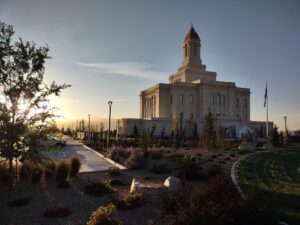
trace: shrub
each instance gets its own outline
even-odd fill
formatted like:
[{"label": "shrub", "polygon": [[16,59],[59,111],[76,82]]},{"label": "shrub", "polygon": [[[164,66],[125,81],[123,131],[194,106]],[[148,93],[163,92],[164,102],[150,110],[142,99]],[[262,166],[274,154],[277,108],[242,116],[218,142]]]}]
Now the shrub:
[{"label": "shrub", "polygon": [[153,165],[150,171],[156,174],[162,174],[169,173],[170,171],[170,169],[167,163],[157,163],[153,164]]},{"label": "shrub", "polygon": [[66,183],[66,180],[68,176],[70,168],[69,164],[64,160],[63,160],[58,163],[55,177],[57,182],[60,184],[62,184]]},{"label": "shrub", "polygon": [[45,217],[53,218],[60,217],[65,217],[71,214],[71,213],[68,207],[65,206],[61,204],[57,204],[57,205],[52,206],[46,209],[46,210],[43,215]]},{"label": "shrub", "polygon": [[222,160],[220,160],[219,163],[222,164],[226,164],[226,161]]},{"label": "shrub", "polygon": [[108,174],[112,176],[117,176],[121,174],[120,169],[117,167],[110,167],[108,170]]},{"label": "shrub", "polygon": [[129,156],[130,156],[130,152],[123,148],[124,147],[118,146],[113,146],[109,148],[108,149],[108,157],[112,159],[112,160],[120,163],[124,163]]},{"label": "shrub", "polygon": [[208,171],[208,176],[210,177],[214,177],[218,176],[223,175],[223,173],[221,167],[218,165],[214,164],[212,165],[211,165]]},{"label": "shrub", "polygon": [[211,158],[215,159],[219,156],[216,155],[212,155]]},{"label": "shrub", "polygon": [[55,173],[56,167],[56,165],[54,161],[52,160],[50,160],[44,165],[45,177],[48,181],[49,180],[53,179]]},{"label": "shrub", "polygon": [[31,201],[32,197],[23,197],[21,198],[17,198],[13,200],[8,203],[8,206],[12,207],[16,207],[23,206],[27,204]]},{"label": "shrub", "polygon": [[173,193],[168,196],[165,202],[165,206],[169,216],[170,224],[212,224],[216,225],[237,224],[249,225],[258,224],[262,225],[265,224],[278,224],[272,215],[267,212],[260,204],[256,204],[253,200],[243,200],[238,193],[230,180],[224,177],[216,177],[209,181],[207,185],[200,188],[187,187],[179,192]]},{"label": "shrub", "polygon": [[40,183],[41,179],[42,179],[43,175],[44,172],[42,167],[40,166],[42,165],[35,165],[35,166],[32,171],[31,182],[33,184],[35,184]]},{"label": "shrub", "polygon": [[145,160],[142,153],[141,152],[133,151],[132,151],[129,158],[125,161],[125,166],[129,169],[139,169],[143,168],[145,164]]},{"label": "shrub", "polygon": [[25,160],[27,161],[24,161],[20,167],[19,172],[19,176],[20,180],[24,180],[22,181],[28,180],[30,179],[34,168],[35,167],[33,163],[29,161]]},{"label": "shrub", "polygon": [[107,179],[100,179],[98,182],[90,183],[86,185],[86,193],[95,197],[101,196],[108,193],[111,193],[115,191],[112,187],[111,185],[111,181]]},{"label": "shrub", "polygon": [[131,193],[126,196],[122,199],[114,199],[113,202],[116,206],[118,209],[123,210],[134,209],[143,205],[144,201],[143,194],[140,192],[134,192],[136,193]]},{"label": "shrub", "polygon": [[194,156],[190,154],[185,154],[183,158],[180,160],[179,167],[179,176],[183,178],[184,179],[198,180],[204,178],[204,175],[198,172],[198,167],[201,162],[199,161],[198,157]]},{"label": "shrub", "polygon": [[163,152],[158,148],[152,148],[149,152],[151,160],[152,159],[158,159],[162,158],[163,154]]},{"label": "shrub", "polygon": [[90,217],[89,222],[88,220],[87,225],[117,225],[121,224],[120,221],[115,218],[116,208],[116,206],[112,204],[107,205],[109,206],[104,207],[100,207],[95,210]]},{"label": "shrub", "polygon": [[110,181],[110,185],[114,185],[123,186],[129,185],[129,184],[124,182],[124,181],[116,179]]},{"label": "shrub", "polygon": [[0,165],[0,179],[2,184],[7,185],[9,184],[10,178],[9,173],[9,169],[7,163],[3,162],[1,162]]},{"label": "shrub", "polygon": [[81,162],[79,157],[75,156],[74,156],[69,159],[70,161],[70,177],[75,177],[78,173],[80,169],[81,165]]}]

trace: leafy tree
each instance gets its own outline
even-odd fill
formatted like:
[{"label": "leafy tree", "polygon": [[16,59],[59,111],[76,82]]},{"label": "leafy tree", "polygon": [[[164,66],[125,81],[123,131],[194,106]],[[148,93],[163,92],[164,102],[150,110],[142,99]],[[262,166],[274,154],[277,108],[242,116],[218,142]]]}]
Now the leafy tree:
[{"label": "leafy tree", "polygon": [[279,147],[280,145],[280,136],[278,130],[278,128],[275,124],[272,131],[272,134],[270,138],[270,143],[275,147]]},{"label": "leafy tree", "polygon": [[177,119],[172,119],[172,135],[173,143],[173,147],[178,148],[180,145],[180,136],[179,132],[178,123]]},{"label": "leafy tree", "polygon": [[144,130],[140,138],[140,148],[143,153],[145,157],[148,157],[148,151],[150,139],[150,137],[149,133]]},{"label": "leafy tree", "polygon": [[197,148],[199,140],[198,132],[197,123],[198,122],[194,122],[192,128],[192,146],[195,148]]},{"label": "leafy tree", "polygon": [[154,138],[156,127],[155,123],[151,128],[149,135],[149,143],[151,147],[154,143]]},{"label": "leafy tree", "polygon": [[13,160],[16,160],[26,152],[30,151],[30,141],[25,136],[35,130],[44,131],[50,120],[55,117],[55,108],[50,108],[48,103],[50,95],[60,96],[61,90],[70,86],[68,84],[59,85],[53,82],[49,85],[44,83],[44,65],[46,60],[50,58],[48,55],[49,50],[48,46],[44,47],[37,47],[34,42],[23,41],[22,37],[14,41],[13,37],[14,33],[13,26],[4,23],[0,21],[0,101],[1,105],[0,118],[0,156],[8,160],[9,165],[10,183],[13,184]]},{"label": "leafy tree", "polygon": [[216,146],[216,142],[214,126],[214,120],[212,115],[210,111],[205,117],[204,120],[205,120],[204,122],[203,139],[203,147],[206,149],[210,150],[215,148]]},{"label": "leafy tree", "polygon": [[137,126],[135,125],[133,129],[133,135],[135,138],[139,137],[139,132]]}]

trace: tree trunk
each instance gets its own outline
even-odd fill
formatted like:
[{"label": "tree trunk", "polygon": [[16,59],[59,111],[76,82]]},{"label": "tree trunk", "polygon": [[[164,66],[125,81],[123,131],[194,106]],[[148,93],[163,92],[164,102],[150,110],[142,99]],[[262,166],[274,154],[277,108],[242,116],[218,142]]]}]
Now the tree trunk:
[{"label": "tree trunk", "polygon": [[9,191],[10,195],[12,194],[13,186],[14,177],[13,166],[13,157],[12,154],[9,158]]}]

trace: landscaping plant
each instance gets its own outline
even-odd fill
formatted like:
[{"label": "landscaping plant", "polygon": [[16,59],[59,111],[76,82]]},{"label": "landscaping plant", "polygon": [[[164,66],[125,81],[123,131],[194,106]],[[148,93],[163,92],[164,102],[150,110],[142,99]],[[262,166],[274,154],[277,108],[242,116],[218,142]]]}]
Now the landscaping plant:
[{"label": "landscaping plant", "polygon": [[32,199],[32,197],[23,197],[21,198],[17,198],[13,200],[8,203],[8,206],[13,207],[18,207],[23,206],[29,203]]},{"label": "landscaping plant", "polygon": [[90,217],[89,222],[88,220],[87,225],[116,225],[123,224],[116,218],[115,213],[116,215],[116,206],[112,204],[108,204],[110,205],[104,207],[104,206],[98,208],[94,211]]},{"label": "landscaping plant", "polygon": [[32,171],[31,182],[33,184],[41,183],[40,182],[43,176],[44,171],[42,167],[40,167],[42,166],[38,164],[36,165],[35,165]]},{"label": "landscaping plant", "polygon": [[75,156],[74,156],[69,159],[70,163],[70,177],[75,177],[78,173],[80,169],[81,165],[81,162],[79,157]]},{"label": "landscaping plant", "polygon": [[21,165],[19,169],[19,176],[20,180],[24,180],[22,181],[29,180],[31,178],[32,172],[35,166],[31,161],[25,160]]},{"label": "landscaping plant", "polygon": [[55,174],[56,169],[56,165],[54,161],[53,160],[49,160],[49,161],[45,163],[44,167],[45,175],[46,180],[49,180],[53,179],[53,178]]},{"label": "landscaping plant", "polygon": [[114,192],[115,191],[112,187],[111,185],[111,181],[107,179],[100,179],[99,181],[95,182],[88,182],[90,183],[86,185],[86,193],[95,197],[101,196],[105,194]]},{"label": "landscaping plant", "polygon": [[115,167],[110,167],[108,170],[108,174],[111,176],[117,176],[121,174],[120,169],[119,168],[114,166]]},{"label": "landscaping plant", "polygon": [[58,183],[58,187],[62,187],[60,188],[66,187],[68,186],[66,180],[67,179],[69,174],[70,168],[69,164],[64,160],[63,160],[58,163],[55,176],[56,180]]},{"label": "landscaping plant", "polygon": [[132,170],[139,169],[140,169],[144,167],[145,165],[145,159],[142,153],[137,151],[132,151],[129,158],[125,161],[125,166],[129,169],[134,169]]},{"label": "landscaping plant", "polygon": [[71,214],[71,213],[70,209],[62,204],[58,204],[53,206],[52,206],[46,209],[46,210],[43,215],[45,217],[53,218],[60,217],[65,217]]},{"label": "landscaping plant", "polygon": [[144,203],[144,198],[142,193],[140,192],[134,192],[129,194],[122,199],[113,199],[113,203],[115,204],[118,209],[123,210],[134,209],[139,207],[143,205]]},{"label": "landscaping plant", "polygon": [[9,177],[9,168],[6,162],[1,162],[0,165],[0,182],[5,185],[8,185],[9,183],[10,178]]}]

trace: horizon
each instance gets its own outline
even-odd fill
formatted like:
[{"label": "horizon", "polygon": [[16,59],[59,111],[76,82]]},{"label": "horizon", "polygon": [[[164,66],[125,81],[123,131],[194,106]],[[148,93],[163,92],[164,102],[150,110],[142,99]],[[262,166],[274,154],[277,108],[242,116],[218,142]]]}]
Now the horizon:
[{"label": "horizon", "polygon": [[39,46],[49,45],[51,59],[46,62],[45,78],[48,83],[53,80],[59,83],[65,82],[72,85],[58,97],[51,98],[52,104],[60,108],[60,113],[66,120],[87,119],[88,113],[97,118],[108,118],[108,101],[112,99],[112,118],[139,118],[139,92],[158,83],[168,83],[168,76],[177,71],[181,63],[183,40],[192,22],[201,39],[201,57],[208,70],[217,72],[217,80],[235,82],[238,87],[251,88],[251,121],[265,121],[264,95],[266,82],[268,82],[269,106],[269,121],[273,121],[282,131],[284,127],[284,116],[288,117],[288,130],[300,129],[300,121],[299,117],[300,107],[299,100],[300,66],[298,62],[300,55],[300,3],[296,1],[265,1],[237,2],[233,1],[221,2],[189,1],[189,4],[175,1],[171,6],[169,1],[154,4],[144,1],[115,2],[105,1],[90,1],[83,5],[78,1],[51,2],[28,0],[20,2],[0,0],[0,18],[3,22],[13,25],[17,35],[28,41],[34,41]]}]

